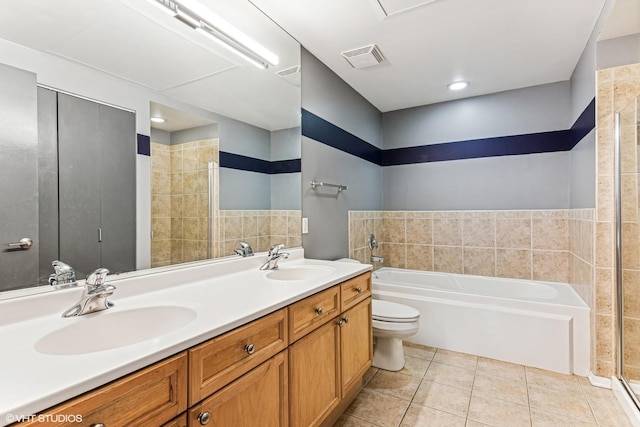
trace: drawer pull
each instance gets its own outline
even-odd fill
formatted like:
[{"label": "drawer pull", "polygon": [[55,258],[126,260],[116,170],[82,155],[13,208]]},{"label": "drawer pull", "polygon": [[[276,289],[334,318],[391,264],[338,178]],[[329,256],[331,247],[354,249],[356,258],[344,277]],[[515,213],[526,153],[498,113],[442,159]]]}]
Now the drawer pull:
[{"label": "drawer pull", "polygon": [[210,412],[207,411],[207,412],[200,413],[197,418],[201,425],[205,425],[208,424],[211,419],[211,416]]},{"label": "drawer pull", "polygon": [[247,344],[246,346],[245,344],[244,350],[245,350],[247,354],[251,355],[255,352],[255,348],[254,344]]},{"label": "drawer pull", "polygon": [[323,310],[322,307],[317,307],[315,310],[315,311],[318,315],[322,315],[323,314]]},{"label": "drawer pull", "polygon": [[360,287],[356,287],[355,289],[356,293],[360,294],[361,292],[362,294],[362,288]]},{"label": "drawer pull", "polygon": [[106,427],[105,424],[101,423],[96,423],[94,424],[93,424],[89,427]]}]

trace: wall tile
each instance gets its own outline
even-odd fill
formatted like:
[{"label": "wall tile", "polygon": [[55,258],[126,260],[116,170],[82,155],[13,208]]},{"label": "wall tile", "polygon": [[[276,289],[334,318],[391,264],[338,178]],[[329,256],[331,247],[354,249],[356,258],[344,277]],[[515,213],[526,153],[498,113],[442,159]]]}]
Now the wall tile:
[{"label": "wall tile", "polygon": [[433,221],[433,241],[434,245],[461,246],[462,244],[462,220],[459,218],[451,218],[445,217],[439,218],[435,217]]},{"label": "wall tile", "polygon": [[385,266],[396,268],[406,268],[406,262],[407,246],[403,244],[385,243],[384,250]]},{"label": "wall tile", "polygon": [[428,218],[415,218],[414,217],[406,219],[406,239],[407,243],[412,243],[417,244],[428,245],[432,244],[432,219]]},{"label": "wall tile", "polygon": [[462,252],[462,247],[440,246],[434,246],[434,271],[454,273],[463,273]]},{"label": "wall tile", "polygon": [[463,273],[467,274],[485,276],[490,276],[488,277],[496,276],[496,253],[495,249],[475,248],[469,248],[465,247],[463,251]]},{"label": "wall tile", "polygon": [[433,245],[421,245],[407,244],[406,264],[406,268],[416,270],[433,271]]},{"label": "wall tile", "polygon": [[494,248],[496,236],[495,221],[493,218],[465,218],[463,221],[463,246],[468,247],[477,247]]},{"label": "wall tile", "polygon": [[531,250],[507,249],[496,249],[496,272],[498,277],[514,278],[527,279],[531,279],[532,275],[531,258]]},{"label": "wall tile", "polygon": [[557,250],[568,250],[568,221],[565,219],[532,219],[532,247],[535,249],[548,249],[553,248]]},{"label": "wall tile", "polygon": [[533,269],[533,280],[558,282],[567,283],[569,280],[569,259],[570,255],[568,251],[548,251],[534,250],[532,255]]},{"label": "wall tile", "polygon": [[406,243],[406,222],[404,218],[399,219],[395,217],[385,217],[382,219],[383,235],[383,242],[400,243]]},{"label": "wall tile", "polygon": [[504,219],[497,217],[496,222],[496,248],[514,248],[531,249],[531,220],[527,219]]}]

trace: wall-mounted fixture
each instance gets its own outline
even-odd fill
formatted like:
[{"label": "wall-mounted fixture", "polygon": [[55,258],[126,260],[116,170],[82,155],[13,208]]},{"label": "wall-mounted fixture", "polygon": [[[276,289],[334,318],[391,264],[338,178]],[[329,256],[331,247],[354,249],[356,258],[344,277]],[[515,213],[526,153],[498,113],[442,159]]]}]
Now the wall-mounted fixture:
[{"label": "wall-mounted fixture", "polygon": [[457,81],[450,83],[447,85],[448,89],[455,91],[460,90],[461,90],[467,87],[469,83],[466,81]]},{"label": "wall-mounted fixture", "polygon": [[225,21],[215,15],[194,0],[184,0],[180,2],[169,0],[148,0],[175,18],[221,45],[259,68],[264,69],[278,64],[279,60],[278,56],[271,52]]}]

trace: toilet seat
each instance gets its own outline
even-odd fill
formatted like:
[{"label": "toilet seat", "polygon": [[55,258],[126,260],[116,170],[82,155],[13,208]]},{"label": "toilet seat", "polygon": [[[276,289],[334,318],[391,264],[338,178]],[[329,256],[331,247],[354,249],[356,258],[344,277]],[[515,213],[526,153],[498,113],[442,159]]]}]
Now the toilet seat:
[{"label": "toilet seat", "polygon": [[416,321],[419,319],[420,313],[417,309],[405,305],[392,302],[374,299],[372,302],[372,317],[374,321],[377,321],[393,323],[411,323]]}]

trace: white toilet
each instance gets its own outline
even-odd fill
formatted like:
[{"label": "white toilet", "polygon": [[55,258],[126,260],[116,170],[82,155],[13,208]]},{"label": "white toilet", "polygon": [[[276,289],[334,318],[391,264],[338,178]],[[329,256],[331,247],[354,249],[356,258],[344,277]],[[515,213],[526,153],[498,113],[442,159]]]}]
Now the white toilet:
[{"label": "white toilet", "polygon": [[387,301],[373,299],[372,302],[372,311],[374,344],[373,367],[391,371],[399,371],[404,367],[405,361],[403,349],[402,339],[407,338],[417,333],[419,329],[419,321],[420,313],[417,309],[401,304]]}]

